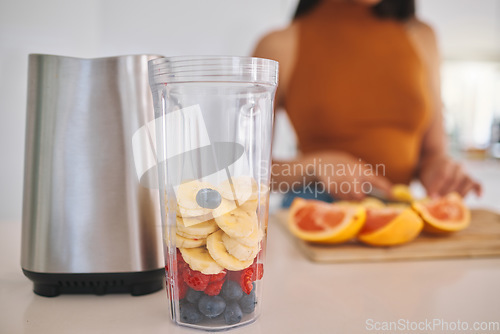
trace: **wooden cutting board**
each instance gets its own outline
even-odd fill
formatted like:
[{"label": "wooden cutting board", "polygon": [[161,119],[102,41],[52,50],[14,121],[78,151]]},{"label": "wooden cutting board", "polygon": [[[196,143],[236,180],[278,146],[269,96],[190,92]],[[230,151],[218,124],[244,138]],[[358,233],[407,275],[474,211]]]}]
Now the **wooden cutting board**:
[{"label": "wooden cutting board", "polygon": [[423,233],[414,241],[405,245],[389,247],[372,247],[361,244],[354,241],[337,245],[319,245],[306,242],[295,237],[288,231],[287,224],[288,211],[284,210],[274,213],[272,218],[282,226],[294,241],[305,256],[314,262],[331,263],[363,262],[407,260],[419,260],[461,258],[494,257],[500,256],[500,215],[491,211],[478,209],[471,211],[471,224],[467,229],[448,236],[435,236]]}]

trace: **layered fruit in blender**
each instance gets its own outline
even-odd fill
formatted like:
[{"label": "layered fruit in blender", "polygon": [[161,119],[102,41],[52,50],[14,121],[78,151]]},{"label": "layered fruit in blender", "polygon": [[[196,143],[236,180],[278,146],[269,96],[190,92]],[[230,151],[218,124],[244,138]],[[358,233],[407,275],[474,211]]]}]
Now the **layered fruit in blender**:
[{"label": "layered fruit in blender", "polygon": [[176,192],[175,211],[175,227],[166,230],[165,240],[167,244],[171,238],[175,238],[175,253],[167,257],[167,289],[173,310],[179,323],[224,329],[232,325],[238,325],[254,321],[259,312],[260,286],[264,271],[263,264],[266,232],[268,189],[265,185],[259,185],[252,176],[239,176],[229,178],[216,185],[204,181],[188,180],[181,183]]}]

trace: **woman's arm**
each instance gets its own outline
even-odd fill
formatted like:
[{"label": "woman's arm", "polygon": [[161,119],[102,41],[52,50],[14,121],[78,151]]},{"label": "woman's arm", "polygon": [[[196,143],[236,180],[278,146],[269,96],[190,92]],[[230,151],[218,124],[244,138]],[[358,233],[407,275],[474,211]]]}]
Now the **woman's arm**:
[{"label": "woman's arm", "polygon": [[[263,37],[257,44],[252,56],[275,60],[279,62],[279,79],[276,97],[275,108],[283,108],[285,104],[285,95],[294,65],[295,61],[297,33],[296,25],[293,23],[285,29],[272,32]],[[289,169],[298,170],[305,168],[303,159],[300,157],[291,161],[273,161],[272,178],[272,185],[274,189],[278,191],[280,189],[279,185],[283,183],[293,186],[302,181],[302,175],[291,175],[285,171]]]},{"label": "woman's arm", "polygon": [[408,31],[417,51],[427,68],[432,102],[431,106],[433,112],[430,124],[422,139],[420,159],[417,174],[422,184],[430,196],[441,196],[454,191],[460,193],[463,197],[472,190],[479,196],[481,192],[481,186],[468,175],[459,164],[447,155],[447,146],[443,123],[441,94],[440,87],[440,57],[434,32],[428,25],[416,20],[412,20],[408,25]]},{"label": "woman's arm", "polygon": [[293,23],[285,29],[272,32],[263,37],[257,44],[253,53],[253,56],[275,60],[279,62],[279,79],[276,97],[276,108],[284,107],[285,95],[295,63],[297,43],[297,28],[296,23]]}]

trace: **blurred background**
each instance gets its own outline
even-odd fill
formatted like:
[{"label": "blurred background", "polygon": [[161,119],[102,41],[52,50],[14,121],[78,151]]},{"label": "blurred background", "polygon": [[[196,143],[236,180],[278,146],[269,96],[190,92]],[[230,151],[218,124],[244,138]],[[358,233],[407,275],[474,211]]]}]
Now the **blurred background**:
[{"label": "blurred background", "polygon": [[[12,1],[0,0],[0,221],[21,221],[27,73],[27,57],[29,53],[42,53],[81,57],[102,57],[129,54],[192,55],[250,55],[258,39],[267,32],[287,25],[295,9],[297,0],[204,0],[145,0],[141,1],[123,0],[89,0],[85,1],[63,0],[24,0]],[[500,199],[500,192],[494,184],[500,177],[500,91],[500,0],[417,0],[417,10],[419,18],[433,26],[438,36],[442,57],[442,91],[445,107],[446,129],[450,139],[450,152],[475,171],[475,176],[485,183],[485,192],[490,192],[488,198]],[[292,157],[295,153],[294,135],[282,111],[277,111],[275,155],[281,158]],[[470,203],[481,205],[495,205],[471,198]]]}]

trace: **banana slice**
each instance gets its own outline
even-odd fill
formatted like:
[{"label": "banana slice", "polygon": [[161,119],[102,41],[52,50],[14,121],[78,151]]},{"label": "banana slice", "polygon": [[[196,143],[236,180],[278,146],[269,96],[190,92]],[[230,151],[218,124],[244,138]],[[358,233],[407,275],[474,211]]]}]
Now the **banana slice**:
[{"label": "banana slice", "polygon": [[241,209],[247,212],[256,212],[258,207],[258,200],[249,200],[240,205],[240,207]]},{"label": "banana slice", "polygon": [[184,217],[177,215],[177,221],[178,225],[179,223],[184,227],[190,227],[204,222],[209,221],[213,219],[213,216],[210,214],[206,215],[193,217]]},{"label": "banana slice", "polygon": [[213,218],[222,216],[236,209],[237,207],[236,203],[235,201],[222,198],[221,204],[216,208],[212,211],[212,216],[215,217]]},{"label": "banana slice", "polygon": [[236,209],[223,215],[214,218],[217,225],[227,234],[232,237],[239,238],[244,238],[250,236],[254,230],[258,229],[258,221],[256,213],[255,211],[248,212],[240,208],[236,208]]},{"label": "banana slice", "polygon": [[207,248],[209,253],[214,260],[221,266],[229,270],[238,271],[246,268],[250,266],[253,262],[253,260],[241,261],[229,253],[225,247],[221,237],[225,234],[222,230],[220,230],[210,235],[207,239]]},{"label": "banana slice", "polygon": [[240,204],[248,200],[257,198],[257,183],[252,177],[248,176],[239,176],[237,177],[233,177],[220,183],[218,187],[221,196],[229,200],[238,201]]},{"label": "banana slice", "polygon": [[245,211],[250,212],[252,211],[257,213],[266,209],[267,209],[267,205],[268,197],[267,195],[263,195],[258,199],[252,199],[240,204],[240,207]]},{"label": "banana slice", "polygon": [[177,195],[177,202],[180,207],[187,210],[202,211],[206,213],[210,213],[211,209],[204,208],[199,205],[196,200],[196,196],[201,189],[209,188],[210,189],[215,189],[215,187],[208,182],[204,182],[197,180],[191,180],[183,183],[178,187],[176,195]]},{"label": "banana slice", "polygon": [[205,238],[212,233],[220,229],[213,219],[191,226],[187,227],[183,226],[183,221],[180,217],[176,217],[176,225],[177,231],[175,232],[181,236],[188,238],[195,239]]},{"label": "banana slice", "polygon": [[180,251],[184,260],[189,266],[193,270],[199,271],[206,275],[210,275],[217,274],[223,271],[225,269],[217,263],[211,256],[207,249],[204,247],[197,248],[179,248]]},{"label": "banana slice", "polygon": [[209,217],[208,219],[212,218],[211,213],[212,215],[212,210],[210,209],[205,208],[195,209],[186,209],[182,207],[178,206],[177,209],[176,215],[185,218],[198,218]]},{"label": "banana slice", "polygon": [[232,237],[234,240],[243,245],[248,247],[252,247],[259,243],[262,239],[264,235],[264,233],[261,229],[257,227],[248,237],[242,238],[238,238]]},{"label": "banana slice", "polygon": [[255,190],[253,193],[253,194],[250,199],[255,200],[257,200],[259,197],[259,193],[260,195],[261,204],[267,197],[269,192],[269,187],[263,184],[260,184],[259,190],[257,193],[257,188],[255,188]]},{"label": "banana slice", "polygon": [[180,234],[176,234],[175,245],[179,248],[195,248],[203,246],[206,244],[206,238],[196,239],[187,238],[179,235]]},{"label": "banana slice", "polygon": [[266,203],[269,191],[269,187],[263,184],[258,185],[256,181],[252,177],[246,176],[231,177],[231,182],[228,180],[223,181],[218,187],[221,196],[227,200],[236,201],[239,206],[247,205],[249,207],[253,207],[257,208],[259,197],[260,195],[260,202],[261,206]]},{"label": "banana slice", "polygon": [[241,261],[253,260],[260,250],[260,243],[255,244],[252,248],[241,244],[237,240],[230,237],[224,233],[222,236],[222,240],[225,247],[229,254],[233,255],[236,258]]}]

